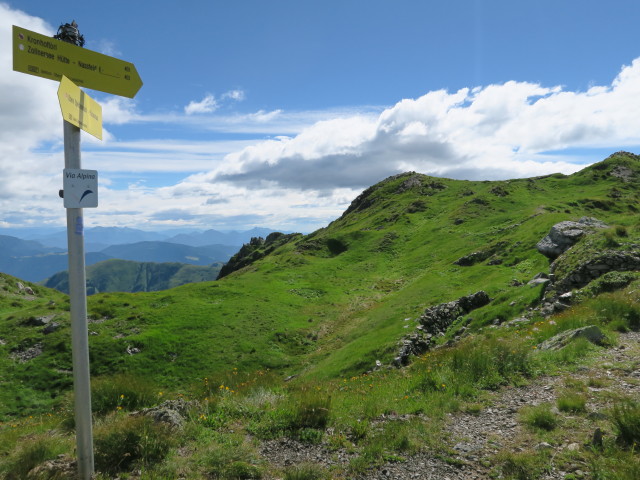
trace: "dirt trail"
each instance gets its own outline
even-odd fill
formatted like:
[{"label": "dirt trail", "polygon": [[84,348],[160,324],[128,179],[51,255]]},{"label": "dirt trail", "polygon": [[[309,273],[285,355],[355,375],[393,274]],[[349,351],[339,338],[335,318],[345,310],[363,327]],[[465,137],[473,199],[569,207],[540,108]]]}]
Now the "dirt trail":
[{"label": "dirt trail", "polygon": [[[602,425],[606,436],[606,418],[603,412],[612,406],[605,393],[609,392],[627,396],[640,397],[640,331],[620,335],[619,345],[600,352],[596,361],[587,366],[580,367],[575,373],[568,375],[539,377],[526,386],[506,388],[494,394],[490,405],[476,414],[451,413],[446,431],[449,435],[447,445],[451,453],[447,460],[427,452],[408,457],[406,461],[386,464],[357,478],[361,480],[405,480],[414,479],[437,480],[464,480],[487,479],[493,462],[492,458],[501,451],[517,452],[532,448],[552,450],[551,455],[552,460],[565,450],[578,450],[585,447],[595,429]],[[554,405],[559,394],[564,390],[567,377],[599,386],[587,388],[587,413],[571,416],[572,423],[579,425],[579,431],[584,432],[583,438],[573,438],[575,430],[569,430],[558,444],[552,445],[542,442],[531,445],[531,437],[519,421],[519,411],[524,407],[547,403]],[[260,454],[272,464],[283,467],[304,463],[315,463],[327,468],[347,465],[353,455],[343,452],[330,451],[321,445],[305,445],[290,439],[282,439],[263,443]],[[587,474],[588,466],[577,463],[566,465],[564,471],[552,463],[551,471],[542,478],[546,480],[564,479],[567,473],[573,473],[577,478]],[[569,414],[557,412],[561,416],[570,418]]]}]

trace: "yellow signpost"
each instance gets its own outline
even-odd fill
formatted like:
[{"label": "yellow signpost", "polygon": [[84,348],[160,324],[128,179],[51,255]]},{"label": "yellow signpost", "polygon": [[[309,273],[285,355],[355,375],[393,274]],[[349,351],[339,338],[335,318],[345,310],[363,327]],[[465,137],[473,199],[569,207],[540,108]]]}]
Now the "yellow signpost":
[{"label": "yellow signpost", "polygon": [[102,106],[83,91],[63,74],[58,91],[58,97],[64,120],[78,127],[102,141]]},{"label": "yellow signpost", "polygon": [[143,84],[134,64],[93,51],[18,27],[13,25],[13,70],[57,81],[61,81],[63,75],[68,77],[72,82],[79,86],[126,97],[133,98]]},{"label": "yellow signpost", "polygon": [[63,117],[64,149],[65,165],[62,195],[67,213],[67,226],[72,354],[78,475],[79,480],[93,479],[94,467],[87,313],[83,207],[97,207],[98,183],[96,170],[81,170],[80,145],[80,128],[102,140],[102,107],[78,87],[83,87],[132,98],[142,86],[142,82],[133,64],[82,48],[85,39],[79,34],[75,21],[61,26],[55,39],[13,25],[13,70],[60,82],[58,96]]}]

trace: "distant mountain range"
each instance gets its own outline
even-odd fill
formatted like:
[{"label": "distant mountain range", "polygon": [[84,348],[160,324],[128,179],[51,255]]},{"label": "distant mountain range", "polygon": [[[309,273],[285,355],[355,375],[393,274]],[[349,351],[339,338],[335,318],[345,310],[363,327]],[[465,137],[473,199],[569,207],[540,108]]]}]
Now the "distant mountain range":
[{"label": "distant mountain range", "polygon": [[238,232],[239,231],[223,232],[211,229],[206,231],[175,235],[167,240],[169,242],[183,244],[193,246],[201,246],[217,244],[228,245],[241,246],[245,243],[248,243],[252,237],[265,237],[275,231],[267,228],[254,228],[250,230]]},{"label": "distant mountain range", "polygon": [[[0,235],[0,271],[22,279],[34,282],[45,279],[55,273],[68,268],[68,263],[66,251],[56,247],[47,247],[35,241],[29,241],[10,236]],[[85,263],[89,265],[111,258],[104,254],[95,252],[85,254]]]},{"label": "distant mountain range", "polygon": [[100,252],[108,256],[108,257],[143,262],[178,262],[186,264],[199,265],[209,265],[215,262],[225,262],[239,249],[235,246],[229,245],[210,245],[198,247],[168,242],[152,241],[144,241],[131,244],[119,245],[113,245],[104,249]]},{"label": "distant mountain range", "polygon": [[[108,227],[96,227],[85,230],[85,261],[87,266],[113,258],[139,262],[176,263],[204,266],[226,262],[238,249],[244,243],[248,243],[251,238],[259,236],[265,237],[274,230],[263,228],[256,228],[246,231],[221,232],[216,230],[167,232],[153,232],[130,228]],[[0,271],[28,281],[36,282],[43,281],[55,274],[68,268],[66,249],[67,245],[66,230],[53,231],[40,229],[32,231],[22,229],[17,231],[23,238],[7,235],[0,235]],[[13,232],[7,229],[2,231]]]},{"label": "distant mountain range", "polygon": [[[126,227],[94,227],[85,229],[85,251],[100,251],[112,245],[130,244],[147,241],[158,241],[182,244],[191,246],[222,245],[230,245],[239,247],[249,242],[252,237],[265,237],[275,230],[264,228],[255,228],[245,231],[232,231],[224,232],[212,229],[204,231],[185,230],[186,229],[161,232],[149,231]],[[38,229],[0,229],[0,233],[26,240],[36,241],[44,246],[60,248],[66,250],[67,246],[67,238],[66,229],[53,229],[48,230]]]}]

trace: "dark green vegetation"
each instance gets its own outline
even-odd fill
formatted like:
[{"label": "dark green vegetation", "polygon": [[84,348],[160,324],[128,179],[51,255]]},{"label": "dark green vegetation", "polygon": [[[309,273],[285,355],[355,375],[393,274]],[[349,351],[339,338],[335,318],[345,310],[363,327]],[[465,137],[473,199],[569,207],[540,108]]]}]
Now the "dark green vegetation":
[{"label": "dark green vegetation", "polygon": [[[542,373],[562,372],[588,359],[599,348],[578,340],[558,352],[538,352],[533,347],[562,330],[596,324],[614,341],[616,332],[640,327],[639,286],[636,272],[611,272],[575,293],[583,302],[548,322],[536,317],[520,329],[492,328],[521,315],[539,304],[544,287],[526,285],[537,273],[549,271],[549,262],[534,246],[558,222],[592,215],[612,227],[585,238],[557,261],[556,276],[559,282],[587,259],[604,251],[636,252],[639,247],[640,159],[623,152],[570,176],[559,175],[501,182],[454,181],[410,173],[392,177],[364,191],[338,220],[312,234],[282,237],[274,250],[260,255],[219,281],[185,285],[168,291],[140,294],[102,293],[89,298],[91,367],[95,382],[113,382],[114,387],[95,391],[124,391],[123,372],[152,384],[143,391],[157,390],[155,402],[167,397],[195,399],[184,435],[165,443],[162,428],[124,416],[129,407],[113,399],[98,413],[97,456],[107,458],[126,441],[136,445],[131,464],[151,471],[149,478],[174,478],[187,471],[191,478],[261,478],[271,467],[261,464],[251,440],[288,436],[307,443],[323,442],[353,454],[349,464],[333,472],[296,467],[280,473],[288,478],[350,478],[386,461],[397,461],[426,449],[448,459],[441,427],[449,411],[482,409],[486,393],[504,385],[524,383]],[[25,453],[15,447],[22,427],[36,439],[54,425],[48,416],[37,425],[20,419],[69,404],[63,392],[70,387],[70,358],[67,297],[42,287],[34,287],[34,296],[18,291],[15,279],[3,277],[0,287],[0,417],[4,419],[0,448],[9,455],[6,465],[16,465]],[[379,362],[389,365],[398,351],[398,340],[415,329],[415,319],[428,307],[480,291],[485,290],[493,301],[454,323],[443,340],[453,339],[466,326],[463,337],[451,347],[431,351],[404,370],[385,370],[362,376]],[[635,478],[609,475],[622,463],[632,476],[640,467],[632,446],[637,424],[637,403],[611,414],[625,425],[613,425],[622,440],[603,444],[605,457],[581,457],[600,478]],[[508,478],[537,478],[525,472],[544,472],[549,459],[541,453],[507,454],[495,459],[495,470]],[[533,429],[531,435],[558,435],[559,424],[549,405],[523,415],[522,422]],[[566,393],[560,411],[581,415],[581,396]],[[62,327],[46,335],[37,320],[48,316]],[[40,457],[54,458],[65,447],[55,442]],[[378,422],[383,413],[392,419],[406,413],[410,420]],[[145,430],[148,446],[131,435]],[[176,451],[188,444],[189,457],[179,456]],[[290,374],[296,380],[281,383]]]},{"label": "dark green vegetation", "polygon": [[[157,263],[112,259],[89,266],[86,270],[87,288],[87,295],[109,292],[146,292],[164,290],[190,283],[215,280],[222,266],[220,262],[216,263],[211,266],[200,266],[177,263]],[[56,274],[45,281],[44,286],[68,293],[68,271],[63,271]]]}]

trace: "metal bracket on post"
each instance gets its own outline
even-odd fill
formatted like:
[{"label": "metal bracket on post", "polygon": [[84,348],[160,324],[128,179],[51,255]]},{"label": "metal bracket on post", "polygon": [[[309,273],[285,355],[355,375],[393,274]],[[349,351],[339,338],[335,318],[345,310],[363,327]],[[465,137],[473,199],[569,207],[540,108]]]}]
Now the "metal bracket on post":
[{"label": "metal bracket on post", "polygon": [[[74,390],[76,435],[79,479],[84,480],[90,480],[94,472],[94,466],[89,358],[85,263],[84,242],[83,208],[67,208],[67,226],[70,304],[72,336],[72,351]],[[64,127],[64,146],[65,168],[81,169],[80,143],[80,129],[67,121],[63,121]]]}]

